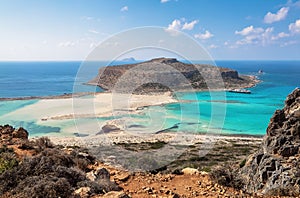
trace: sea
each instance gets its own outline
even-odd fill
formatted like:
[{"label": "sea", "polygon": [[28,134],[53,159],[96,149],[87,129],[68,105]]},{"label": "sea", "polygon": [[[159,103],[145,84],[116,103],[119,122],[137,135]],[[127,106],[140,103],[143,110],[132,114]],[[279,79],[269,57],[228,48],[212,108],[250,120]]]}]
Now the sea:
[{"label": "sea", "polygon": [[[216,65],[223,67],[231,68],[236,70],[241,74],[257,76],[261,82],[257,86],[250,88],[251,94],[242,94],[227,92],[218,95],[218,92],[186,92],[176,93],[175,95],[181,102],[157,106],[148,107],[144,109],[137,115],[131,117],[135,118],[129,127],[140,127],[144,130],[151,125],[155,125],[155,121],[160,121],[160,130],[200,133],[205,133],[209,131],[216,131],[222,134],[249,135],[264,135],[271,117],[276,109],[283,108],[286,96],[296,88],[300,86],[300,61],[227,61],[216,61]],[[97,75],[99,68],[108,64],[107,62],[93,62],[82,68],[82,62],[78,61],[66,62],[0,62],[0,98],[15,98],[35,96],[54,96],[77,92],[101,92],[102,90],[94,86],[86,85],[85,82],[87,82]],[[54,122],[48,125],[40,125],[39,120],[33,119],[25,119],[26,114],[14,117],[6,115],[11,115],[21,109],[37,103],[40,99],[31,99],[29,100],[22,100],[0,101],[0,125],[10,124],[16,127],[22,126],[28,130],[31,136],[40,136],[52,134],[65,135],[65,129],[75,124],[69,120],[65,122]],[[124,64],[124,62],[116,62],[113,64]],[[113,119],[109,117],[101,121]],[[72,131],[77,134],[82,131]],[[259,74],[259,69],[264,72]],[[29,115],[34,112],[28,112]]]}]

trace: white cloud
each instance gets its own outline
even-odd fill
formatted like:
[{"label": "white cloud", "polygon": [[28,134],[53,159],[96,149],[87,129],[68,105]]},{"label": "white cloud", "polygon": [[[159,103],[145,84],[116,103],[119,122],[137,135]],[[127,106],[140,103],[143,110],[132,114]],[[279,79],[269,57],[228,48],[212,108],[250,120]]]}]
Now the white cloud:
[{"label": "white cloud", "polygon": [[175,19],[170,25],[169,23],[167,30],[172,31],[177,30],[175,31],[179,31],[180,30],[182,25],[181,26],[181,21],[177,19]]},{"label": "white cloud", "polygon": [[198,20],[193,20],[195,21],[191,21],[190,23],[185,22],[182,28],[182,30],[192,30],[194,27],[198,22]]},{"label": "white cloud", "polygon": [[271,37],[271,40],[277,40],[283,38],[291,36],[290,35],[284,32],[281,32],[276,35]]},{"label": "white cloud", "polygon": [[214,35],[207,30],[206,29],[205,33],[201,34],[202,33],[196,34],[195,33],[194,37],[202,40],[205,40],[213,37]]},{"label": "white cloud", "polygon": [[82,18],[81,16],[81,20],[84,20],[89,21],[94,19],[94,17],[87,16],[83,16]]},{"label": "white cloud", "polygon": [[120,11],[124,12],[129,10],[128,6],[125,6],[121,8]]},{"label": "white cloud", "polygon": [[281,44],[280,47],[285,47],[291,45],[298,44],[298,42],[294,40],[290,41],[288,41]]},{"label": "white cloud", "polygon": [[210,49],[215,49],[219,47],[219,46],[212,44],[211,45],[207,47]]},{"label": "white cloud", "polygon": [[295,2],[292,1],[294,0],[288,0],[286,4],[286,6],[293,7],[295,7],[300,8],[300,0]]},{"label": "white cloud", "polygon": [[164,3],[169,2],[171,0],[162,0],[159,2]]},{"label": "white cloud", "polygon": [[190,22],[186,22],[183,24],[181,23],[185,21],[185,20],[183,17],[181,20],[177,19],[173,20],[171,24],[170,23],[166,29],[166,31],[168,31],[172,33],[175,33],[176,31],[185,30],[192,30],[194,27],[198,22],[198,20],[194,20]]},{"label": "white cloud", "polygon": [[288,7],[282,7],[278,12],[274,14],[270,12],[267,13],[264,18],[264,22],[267,23],[271,23],[283,20],[284,19],[285,19],[288,13],[289,9]]},{"label": "white cloud", "polygon": [[300,33],[300,19],[299,19],[294,22],[296,23],[292,23],[289,25],[289,29],[292,34],[296,34]]},{"label": "white cloud", "polygon": [[88,32],[95,34],[99,34],[99,32],[93,29],[89,29],[91,30],[88,30]]},{"label": "white cloud", "polygon": [[60,47],[71,47],[75,46],[75,43],[71,41],[65,41],[67,42],[62,42],[57,45]]},{"label": "white cloud", "polygon": [[272,39],[273,41],[275,37],[276,38],[275,40],[280,37],[281,38],[286,37],[285,33],[279,33],[278,35],[274,36],[273,34],[274,28],[272,27],[266,28],[268,29],[258,28],[253,28],[251,25],[250,27],[252,28],[244,28],[242,31],[238,32],[236,30],[236,34],[239,34],[243,36],[245,38],[239,39],[241,40],[236,41],[236,45],[246,45],[253,44],[260,45],[264,46],[270,43],[272,43]]},{"label": "white cloud", "polygon": [[244,36],[251,34],[255,33],[254,34],[263,32],[265,30],[262,28],[254,28],[253,26],[249,26],[240,31],[235,31],[235,34],[238,34]]}]

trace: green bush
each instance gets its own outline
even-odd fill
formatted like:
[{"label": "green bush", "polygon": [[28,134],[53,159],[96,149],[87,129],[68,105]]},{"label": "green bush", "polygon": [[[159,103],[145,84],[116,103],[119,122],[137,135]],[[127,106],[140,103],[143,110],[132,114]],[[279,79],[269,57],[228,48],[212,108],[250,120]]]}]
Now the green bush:
[{"label": "green bush", "polygon": [[8,148],[4,146],[0,148],[0,174],[7,170],[11,169],[16,166],[18,165],[18,159],[16,157],[12,148]]}]

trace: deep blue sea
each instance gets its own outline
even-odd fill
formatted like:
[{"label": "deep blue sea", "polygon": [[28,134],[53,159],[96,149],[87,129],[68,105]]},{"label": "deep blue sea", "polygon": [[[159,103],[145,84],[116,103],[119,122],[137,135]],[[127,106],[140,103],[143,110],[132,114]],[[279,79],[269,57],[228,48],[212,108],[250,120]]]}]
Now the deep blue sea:
[{"label": "deep blue sea", "polygon": [[[216,65],[234,69],[243,74],[257,75],[262,82],[255,87],[251,88],[252,94],[239,94],[226,92],[226,101],[212,101],[211,96],[209,92],[197,92],[197,101],[181,104],[172,104],[164,105],[163,110],[161,106],[150,107],[151,112],[158,112],[157,116],[165,116],[165,129],[175,125],[179,126],[179,130],[184,131],[194,130],[197,124],[197,132],[205,132],[210,123],[212,104],[217,103],[221,104],[226,103],[226,115],[222,129],[223,133],[227,133],[257,135],[263,135],[270,119],[275,110],[283,107],[286,96],[294,89],[300,86],[300,61],[216,61]],[[99,68],[107,63],[99,62],[90,63],[88,68],[80,68],[81,62],[0,62],[0,98],[34,96],[47,96],[60,95],[73,92],[74,81],[77,77],[77,87],[76,91],[95,91],[95,87],[81,84],[96,76]],[[20,124],[20,118],[11,119],[6,119],[5,115],[9,114],[15,111],[37,102],[39,100],[24,100],[20,101],[0,101],[0,124],[12,124],[16,126]],[[34,120],[22,122],[22,126],[29,128],[31,133],[41,135],[50,131],[59,132],[63,133],[64,124],[55,126],[41,126]],[[185,100],[190,100],[194,99],[194,93],[178,93],[177,98]],[[182,123],[182,109],[184,107],[187,119]],[[196,104],[200,109],[200,115],[195,115],[194,108]],[[146,123],[149,116],[146,112],[143,117],[146,118],[139,123]],[[264,74],[258,75],[258,70],[263,70]],[[79,76],[76,77],[78,71],[81,71]],[[162,110],[164,114],[159,114]]]}]

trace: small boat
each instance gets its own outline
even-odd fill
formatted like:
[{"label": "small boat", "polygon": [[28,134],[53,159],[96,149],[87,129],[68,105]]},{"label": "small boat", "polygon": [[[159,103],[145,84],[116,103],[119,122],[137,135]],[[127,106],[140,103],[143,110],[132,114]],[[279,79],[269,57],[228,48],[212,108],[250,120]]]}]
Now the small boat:
[{"label": "small boat", "polygon": [[263,70],[260,69],[258,72],[259,74],[263,74],[264,73]]},{"label": "small boat", "polygon": [[250,94],[251,94],[251,91],[250,90],[242,89],[232,89],[228,91],[230,92],[237,93]]}]

